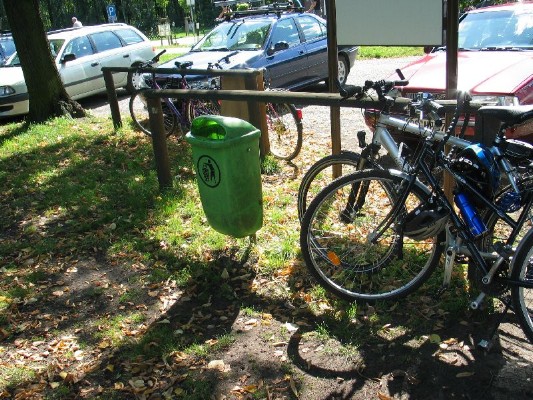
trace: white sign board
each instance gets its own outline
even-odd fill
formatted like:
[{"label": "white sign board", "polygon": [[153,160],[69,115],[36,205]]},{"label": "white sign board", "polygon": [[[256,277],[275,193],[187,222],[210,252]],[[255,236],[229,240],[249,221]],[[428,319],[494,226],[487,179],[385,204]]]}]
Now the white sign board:
[{"label": "white sign board", "polygon": [[166,37],[171,36],[171,33],[170,24],[166,23],[167,24],[159,24],[158,27],[158,36],[161,37]]},{"label": "white sign board", "polygon": [[358,45],[409,46],[440,45],[443,41],[443,0],[336,0],[337,38],[338,45]]},{"label": "white sign board", "polygon": [[186,0],[187,7],[188,6],[195,6],[195,0]]}]

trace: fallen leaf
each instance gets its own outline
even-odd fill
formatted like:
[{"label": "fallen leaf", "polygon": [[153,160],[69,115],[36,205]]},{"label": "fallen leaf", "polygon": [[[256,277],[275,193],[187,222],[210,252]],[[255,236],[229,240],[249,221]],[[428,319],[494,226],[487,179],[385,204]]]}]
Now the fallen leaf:
[{"label": "fallen leaf", "polygon": [[441,342],[441,339],[439,335],[437,334],[431,334],[429,337],[429,339],[430,343],[437,344]]},{"label": "fallen leaf", "polygon": [[207,366],[208,369],[213,369],[217,370],[221,372],[226,372],[230,370],[231,369],[229,365],[225,364],[223,360],[213,360],[209,362]]},{"label": "fallen leaf", "polygon": [[378,392],[378,398],[381,400],[392,400],[392,397],[389,396],[381,392]]}]

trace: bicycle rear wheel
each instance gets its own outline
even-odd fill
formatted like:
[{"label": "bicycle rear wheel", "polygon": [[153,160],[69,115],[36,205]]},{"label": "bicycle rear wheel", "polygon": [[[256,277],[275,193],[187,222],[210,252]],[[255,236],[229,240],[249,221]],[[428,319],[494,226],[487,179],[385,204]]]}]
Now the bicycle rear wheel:
[{"label": "bicycle rear wheel", "polygon": [[220,106],[218,102],[209,100],[205,100],[191,99],[189,103],[187,111],[188,111],[188,121],[192,122],[195,118],[204,115],[220,115]]},{"label": "bicycle rear wheel", "polygon": [[[533,229],[530,229],[520,243],[518,247],[512,264],[511,279],[524,282],[531,284],[533,283]],[[513,308],[518,318],[520,324],[529,341],[533,343],[533,288],[529,288],[516,286],[512,286],[511,291],[511,296],[513,304]]]},{"label": "bicycle rear wheel", "polygon": [[[147,135],[151,136],[148,110],[146,100],[142,90],[134,93],[131,97],[129,103],[129,108],[131,117],[136,128],[137,128]],[[163,119],[165,132],[166,136],[171,135],[175,130],[177,126],[177,117],[170,109],[166,103],[162,102]]]},{"label": "bicycle rear wheel", "polygon": [[304,216],[301,226],[300,242],[302,254],[310,272],[325,289],[343,299],[371,301],[393,299],[403,297],[417,289],[423,282],[427,280],[437,264],[442,253],[445,236],[444,230],[434,237],[420,240],[416,240],[403,235],[403,221],[407,213],[429,198],[429,192],[420,185],[414,186],[399,214],[378,238],[372,238],[377,230],[390,213],[399,195],[401,188],[406,186],[407,180],[402,176],[383,170],[364,170],[337,179],[320,192],[311,203]]},{"label": "bicycle rear wheel", "polygon": [[[339,168],[344,176],[354,172],[360,168],[361,155],[357,153],[349,151],[344,151],[339,154],[327,156],[319,160],[310,167],[303,177],[299,187],[297,201],[299,221],[301,221],[305,212],[313,198],[326,186],[332,182],[334,170]],[[381,168],[378,164],[371,160],[366,160],[362,168]]]},{"label": "bicycle rear wheel", "polygon": [[266,115],[270,147],[270,152],[277,158],[285,160],[291,160],[297,156],[301,150],[303,130],[302,123],[297,110],[295,106],[291,104],[279,103],[266,103]]}]

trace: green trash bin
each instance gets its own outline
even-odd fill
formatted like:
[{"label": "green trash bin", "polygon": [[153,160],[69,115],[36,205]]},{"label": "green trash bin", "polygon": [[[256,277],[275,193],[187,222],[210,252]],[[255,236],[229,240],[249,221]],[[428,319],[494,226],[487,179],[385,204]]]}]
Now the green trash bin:
[{"label": "green trash bin", "polygon": [[211,227],[221,233],[236,237],[244,237],[253,234],[262,227],[263,213],[259,145],[260,130],[243,120],[236,118],[212,115],[205,115],[193,120],[190,132],[186,134],[186,139],[191,145],[198,186],[204,212]]}]

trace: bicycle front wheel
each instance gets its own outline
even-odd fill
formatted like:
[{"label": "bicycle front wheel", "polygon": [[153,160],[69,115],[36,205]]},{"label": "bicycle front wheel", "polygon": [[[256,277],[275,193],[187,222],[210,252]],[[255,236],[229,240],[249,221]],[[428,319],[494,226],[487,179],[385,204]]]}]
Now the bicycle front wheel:
[{"label": "bicycle front wheel", "polygon": [[337,179],[320,192],[311,203],[304,216],[301,226],[300,242],[302,254],[310,272],[324,288],[339,297],[351,301],[356,300],[371,301],[401,298],[416,290],[423,282],[427,280],[437,264],[442,253],[445,236],[444,230],[434,237],[421,240],[416,240],[403,235],[403,221],[407,213],[429,198],[429,192],[420,185],[415,185],[409,193],[405,203],[391,223],[383,227],[383,232],[376,236],[380,226],[391,213],[401,190],[407,185],[407,178],[384,170],[364,170]]},{"label": "bicycle front wheel", "polygon": [[[149,116],[146,99],[142,90],[134,93],[130,98],[129,107],[131,117],[136,128],[140,130],[147,135],[151,136]],[[162,105],[164,128],[166,136],[171,135],[175,130],[177,126],[177,118],[164,101]]]},{"label": "bicycle front wheel", "polygon": [[341,171],[343,175],[347,175],[356,171],[361,168],[382,168],[372,160],[366,160],[362,165],[361,160],[361,155],[357,153],[349,151],[344,151],[339,154],[327,156],[319,160],[310,167],[303,177],[299,187],[297,202],[299,220],[301,221],[306,210],[309,204],[324,187],[332,182],[336,168]]},{"label": "bicycle front wheel", "polygon": [[[517,315],[520,324],[529,341],[533,343],[533,288],[529,287],[513,286],[511,290],[511,295],[514,311]],[[518,247],[512,264],[511,279],[531,284],[533,283],[533,229],[530,229],[520,243]]]},{"label": "bicycle front wheel", "polygon": [[266,103],[266,115],[270,147],[270,152],[277,158],[285,160],[291,160],[297,156],[301,150],[303,130],[302,123],[297,110],[295,106],[291,104],[282,104]]}]

